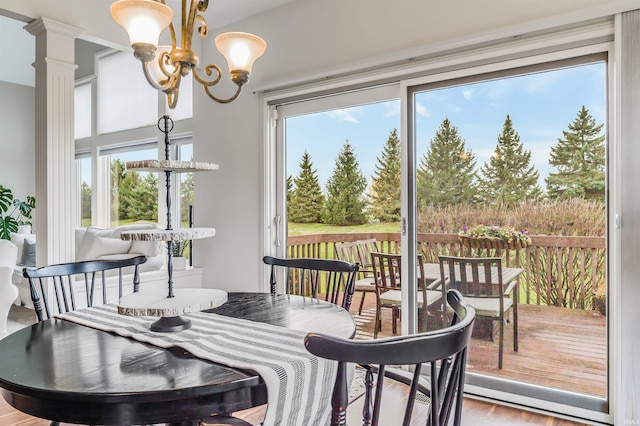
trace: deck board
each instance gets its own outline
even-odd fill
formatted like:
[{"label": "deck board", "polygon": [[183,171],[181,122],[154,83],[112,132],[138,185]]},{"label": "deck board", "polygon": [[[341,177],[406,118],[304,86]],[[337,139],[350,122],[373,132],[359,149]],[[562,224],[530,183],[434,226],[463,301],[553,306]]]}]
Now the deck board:
[{"label": "deck board", "polygon": [[[596,312],[556,307],[518,304],[518,326],[519,352],[513,352],[513,326],[511,322],[506,325],[505,330],[503,369],[498,370],[498,343],[484,338],[473,338],[469,350],[468,371],[544,386],[601,397],[606,396],[607,382],[607,339],[606,318]],[[356,293],[350,310],[357,324],[356,339],[373,339],[373,325],[375,318],[375,298],[370,295],[365,298],[365,305],[361,316],[357,313],[361,293]],[[383,326],[378,338],[386,337],[391,335],[390,309],[383,309]]]}]

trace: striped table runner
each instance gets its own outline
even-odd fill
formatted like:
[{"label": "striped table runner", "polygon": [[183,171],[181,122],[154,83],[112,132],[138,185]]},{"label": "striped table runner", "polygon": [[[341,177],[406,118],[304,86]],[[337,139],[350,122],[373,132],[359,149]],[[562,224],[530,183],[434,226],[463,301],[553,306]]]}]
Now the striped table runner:
[{"label": "striped table runner", "polygon": [[110,304],[56,315],[58,318],[165,348],[180,347],[197,357],[233,367],[253,370],[260,374],[266,384],[268,392],[268,405],[264,425],[285,426],[315,425],[324,426],[328,423],[331,405],[331,395],[338,363],[316,357],[308,352],[304,346],[303,339],[307,333],[262,323],[200,312],[182,315],[192,321],[192,328],[180,332],[162,333],[150,331],[149,324],[157,318],[124,316],[117,314],[117,305]]}]

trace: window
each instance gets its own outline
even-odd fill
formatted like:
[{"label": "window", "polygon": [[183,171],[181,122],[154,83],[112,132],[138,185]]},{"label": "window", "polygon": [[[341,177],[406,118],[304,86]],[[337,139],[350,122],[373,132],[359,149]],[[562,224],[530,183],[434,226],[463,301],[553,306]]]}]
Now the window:
[{"label": "window", "polygon": [[78,139],[91,137],[92,117],[92,109],[91,82],[75,85],[74,100],[74,116],[75,138]]},{"label": "window", "polygon": [[110,167],[110,226],[115,227],[140,220],[158,222],[158,173],[139,172],[126,170],[126,163],[130,161],[137,161],[157,158],[158,154],[155,142],[140,146],[129,146],[125,148],[102,150],[101,155],[108,158]]},{"label": "window", "polygon": [[79,183],[80,192],[78,197],[80,210],[80,226],[84,227],[88,227],[92,225],[91,208],[92,181],[91,176],[91,158],[89,154],[76,155],[77,172],[77,176]]}]

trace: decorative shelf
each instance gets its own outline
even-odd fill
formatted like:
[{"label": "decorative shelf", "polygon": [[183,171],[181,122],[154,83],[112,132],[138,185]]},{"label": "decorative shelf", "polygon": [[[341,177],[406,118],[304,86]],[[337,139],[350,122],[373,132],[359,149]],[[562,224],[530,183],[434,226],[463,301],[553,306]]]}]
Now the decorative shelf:
[{"label": "decorative shelf", "polygon": [[158,172],[164,172],[168,171],[180,173],[208,171],[215,171],[219,170],[219,165],[212,163],[194,162],[174,160],[144,160],[140,161],[131,161],[126,163],[126,169],[133,171]]},{"label": "decorative shelf", "polygon": [[179,228],[177,229],[168,230],[158,229],[152,229],[125,231],[121,231],[121,240],[138,241],[182,241],[206,238],[215,236],[215,228]]}]

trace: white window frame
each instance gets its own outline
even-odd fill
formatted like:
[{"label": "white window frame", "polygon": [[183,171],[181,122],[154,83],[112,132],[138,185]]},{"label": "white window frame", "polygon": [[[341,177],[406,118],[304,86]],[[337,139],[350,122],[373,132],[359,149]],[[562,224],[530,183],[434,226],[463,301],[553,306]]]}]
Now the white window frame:
[{"label": "white window frame", "polygon": [[[612,217],[620,210],[620,200],[616,188],[620,181],[617,133],[613,111],[620,88],[615,86],[614,77],[616,46],[614,42],[614,18],[610,17],[593,22],[525,34],[518,38],[498,37],[481,47],[470,40],[467,46],[457,46],[454,52],[432,52],[423,60],[416,60],[404,65],[383,67],[377,70],[355,73],[321,83],[311,83],[280,90],[266,91],[261,95],[264,127],[263,159],[264,185],[262,239],[264,256],[276,253],[273,242],[278,240],[273,219],[283,208],[278,206],[277,193],[282,190],[278,177],[282,172],[277,169],[277,106],[288,103],[395,81],[401,84],[401,122],[402,164],[406,165],[415,161],[415,143],[411,146],[407,137],[412,131],[408,126],[408,88],[430,82],[482,74],[606,52],[608,56],[607,72],[609,76],[607,87],[609,112],[607,129],[609,182],[610,196],[608,203],[608,236],[610,305],[614,311],[620,304],[614,302],[620,290],[620,242],[619,235],[611,230]],[[614,391],[620,388],[620,375],[613,369],[621,355],[616,350],[619,333],[614,332],[618,327],[621,316],[613,314],[609,321],[609,412],[600,412],[528,397],[514,397],[507,392],[489,391],[467,387],[466,391],[520,405],[610,424],[615,416],[615,399],[624,397]],[[403,275],[410,278],[415,274],[415,250],[417,238],[417,227],[415,209],[415,176],[409,176],[403,165],[402,186],[402,217],[408,231],[402,234],[402,254],[409,262],[403,262]],[[411,313],[411,309],[402,309],[403,334]],[[265,267],[263,275],[263,288],[267,288],[268,272]],[[404,298],[409,298],[410,287],[403,286]]]}]

